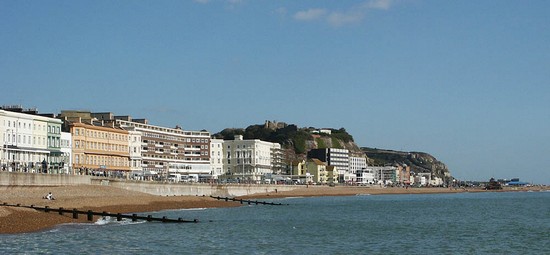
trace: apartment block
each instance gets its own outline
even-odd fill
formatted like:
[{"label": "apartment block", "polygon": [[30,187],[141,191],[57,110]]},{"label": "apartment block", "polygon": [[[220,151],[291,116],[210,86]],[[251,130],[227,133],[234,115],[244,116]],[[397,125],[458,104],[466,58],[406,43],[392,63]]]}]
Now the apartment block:
[{"label": "apartment block", "polygon": [[141,133],[141,167],[145,176],[166,176],[170,173],[177,173],[188,176],[192,175],[196,177],[201,176],[209,177],[212,173],[210,166],[210,133],[206,131],[187,131],[183,130],[179,127],[173,128],[162,127],[148,124],[147,120],[141,119],[132,120],[127,117],[123,118],[119,118],[115,116],[114,121],[115,125],[124,129]]},{"label": "apartment block", "polygon": [[356,174],[358,170],[365,169],[367,166],[367,158],[364,156],[358,156],[360,157],[354,156],[350,156],[349,159],[349,173],[354,175]]},{"label": "apartment block", "polygon": [[310,159],[314,158],[326,163],[327,165],[336,167],[339,175],[339,181],[343,183],[345,174],[349,172],[349,163],[350,165],[349,156],[349,152],[347,149],[329,148],[323,148],[321,149],[314,149],[310,150],[307,154],[307,158]]}]

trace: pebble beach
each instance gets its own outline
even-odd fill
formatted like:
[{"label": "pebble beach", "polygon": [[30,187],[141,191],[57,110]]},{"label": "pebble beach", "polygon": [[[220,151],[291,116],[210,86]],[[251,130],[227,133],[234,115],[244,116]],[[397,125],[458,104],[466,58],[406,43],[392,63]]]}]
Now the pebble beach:
[{"label": "pebble beach", "polygon": [[[28,206],[33,205],[39,207],[61,208],[82,210],[105,211],[111,213],[133,213],[158,211],[172,209],[203,208],[239,206],[241,204],[215,200],[209,197],[183,196],[163,197],[105,186],[95,185],[79,185],[77,186],[36,187],[22,186],[0,186],[0,203],[19,204]],[[47,213],[32,209],[0,206],[0,234],[13,233],[21,233],[45,230],[54,227],[59,224],[87,222],[86,216],[82,216],[75,220],[70,214],[60,215],[56,213]],[[42,198],[51,191],[56,200],[48,200]]]}]

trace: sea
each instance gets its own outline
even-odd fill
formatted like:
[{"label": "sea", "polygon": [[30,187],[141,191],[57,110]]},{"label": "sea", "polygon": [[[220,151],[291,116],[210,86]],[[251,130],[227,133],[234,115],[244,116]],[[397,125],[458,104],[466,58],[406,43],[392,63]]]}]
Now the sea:
[{"label": "sea", "polygon": [[550,254],[550,192],[495,192],[439,194],[381,195],[365,195],[330,197],[299,197],[265,200],[284,204],[280,206],[246,204],[240,207],[226,208],[172,210],[138,214],[169,218],[198,219],[199,223],[165,223],[120,221],[110,218],[87,224],[72,224],[62,225],[49,230],[33,233],[0,235],[0,254]]}]

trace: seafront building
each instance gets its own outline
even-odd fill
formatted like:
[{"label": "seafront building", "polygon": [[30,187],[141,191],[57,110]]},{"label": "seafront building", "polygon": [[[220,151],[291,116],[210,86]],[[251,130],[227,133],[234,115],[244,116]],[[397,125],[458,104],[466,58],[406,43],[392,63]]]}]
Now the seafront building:
[{"label": "seafront building", "polygon": [[357,172],[367,167],[367,160],[366,156],[362,155],[360,155],[352,156],[350,152],[349,161],[349,169],[344,175],[344,182],[349,183],[354,183],[358,182],[357,177]]},{"label": "seafront building", "polygon": [[236,135],[234,140],[224,140],[223,145],[223,163],[226,170],[226,174],[228,178],[235,179],[239,181],[254,182],[260,182],[273,172],[274,166],[279,165],[282,160],[281,144],[262,141],[258,139],[244,140],[242,135]]},{"label": "seafront building", "polygon": [[395,166],[369,166],[366,168],[368,171],[372,171],[374,174],[375,179],[379,185],[380,184],[389,185],[398,183],[398,179],[399,173],[398,168]]},{"label": "seafront building", "polygon": [[311,158],[306,161],[306,171],[309,175],[311,178],[312,183],[325,184],[328,182],[328,175],[327,166],[324,162],[320,160],[315,158]]},{"label": "seafront building", "polygon": [[367,158],[364,156],[349,156],[349,174],[353,175],[355,176],[358,170],[365,169],[367,166]]},{"label": "seafront building", "polygon": [[307,166],[307,162],[304,160],[295,160],[290,163],[289,178],[291,183],[298,183],[303,184],[312,183],[313,181],[313,176],[308,171]]},{"label": "seafront building", "polygon": [[133,120],[127,116],[123,118],[113,117],[112,121],[119,127],[141,133],[141,167],[145,178],[149,178],[166,179],[169,173],[176,173],[182,175],[186,180],[197,181],[201,178],[210,179],[212,174],[210,163],[210,133],[206,131],[185,131],[179,127],[171,128],[157,126],[148,124],[148,121],[144,119]]},{"label": "seafront building", "polygon": [[60,147],[61,155],[61,160],[62,164],[61,171],[62,174],[72,174],[72,136],[70,132],[63,132],[62,130],[61,135],[61,149]]},{"label": "seafront building", "polygon": [[132,177],[138,177],[135,179],[143,179],[142,158],[142,132],[136,131],[135,127],[127,127],[123,129],[128,131],[129,136],[128,147],[129,145],[130,166],[130,170],[132,173]]},{"label": "seafront building", "polygon": [[2,135],[1,140],[0,165],[2,170],[7,171],[53,173],[61,173],[61,169],[64,164],[61,149],[61,121],[52,117],[39,115],[37,109],[24,109],[20,106],[4,106],[0,108],[0,132]]},{"label": "seafront building", "polygon": [[357,170],[356,173],[356,183],[360,185],[368,185],[375,184],[376,180],[375,179],[375,175],[373,170],[372,169],[362,168],[364,169]]},{"label": "seafront building", "polygon": [[405,185],[411,184],[411,169],[409,165],[403,164],[404,165],[399,165],[397,166],[398,176],[399,177],[398,182],[402,184],[407,184]]},{"label": "seafront building", "polygon": [[414,182],[421,186],[426,186],[430,184],[431,178],[431,173],[417,173],[414,179]]},{"label": "seafront building", "polygon": [[329,166],[333,166],[337,167],[338,175],[339,175],[338,182],[345,182],[345,175],[350,171],[349,164],[350,164],[349,157],[349,152],[347,149],[331,148],[322,148],[320,149],[314,149],[310,150],[307,154],[307,158],[310,159],[314,158],[326,163]]},{"label": "seafront building", "polygon": [[129,156],[128,142],[129,132],[113,125],[105,125],[104,121],[99,121],[93,117],[91,113],[86,111],[62,111],[58,118],[63,119],[63,127],[64,131],[71,133],[73,146],[72,150],[73,174],[90,174],[102,176],[123,177],[128,178],[130,169],[129,164],[130,154]]},{"label": "seafront building", "polygon": [[224,170],[225,169],[223,163],[224,163],[223,158],[224,153],[223,152],[223,145],[224,141],[221,139],[211,139],[210,142],[210,165],[213,179],[218,179],[225,173]]},{"label": "seafront building", "polygon": [[336,166],[327,166],[326,168],[327,174],[326,183],[330,184],[334,184],[339,182],[339,173]]}]

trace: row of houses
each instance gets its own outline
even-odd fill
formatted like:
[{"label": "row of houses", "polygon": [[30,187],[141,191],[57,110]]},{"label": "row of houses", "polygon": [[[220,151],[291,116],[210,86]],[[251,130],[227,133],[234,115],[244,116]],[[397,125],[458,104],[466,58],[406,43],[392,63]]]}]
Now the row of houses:
[{"label": "row of houses", "polygon": [[172,173],[197,178],[216,179],[222,176],[243,180],[260,181],[273,171],[281,172],[284,167],[281,146],[277,144],[258,140],[243,140],[242,136],[230,141],[212,139],[208,131],[187,131],[179,127],[171,128],[152,125],[145,119],[133,119],[129,116],[116,116],[111,113],[94,113],[87,111],[63,111],[59,114],[39,114],[36,109],[24,109],[19,106],[3,106],[0,110],[0,129],[1,139],[0,166],[3,171],[62,174],[83,174],[159,180],[165,179]]},{"label": "row of houses", "polygon": [[39,114],[36,109],[24,109],[19,106],[2,106],[0,110],[0,129],[1,139],[0,166],[3,171],[58,174],[93,175],[150,180],[194,181],[220,179],[237,182],[292,182],[325,184],[330,183],[358,183],[362,184],[385,183],[411,183],[410,168],[401,166],[381,167],[368,167],[365,155],[351,155],[347,149],[331,148],[315,149],[308,151],[307,160],[289,162],[285,157],[280,144],[253,139],[244,139],[239,135],[233,140],[213,139],[208,131],[187,131],[178,126],[173,128],[163,127],[149,124],[147,119],[134,119],[130,116],[117,116],[109,112],[95,113],[88,111],[63,110],[58,114]]}]

